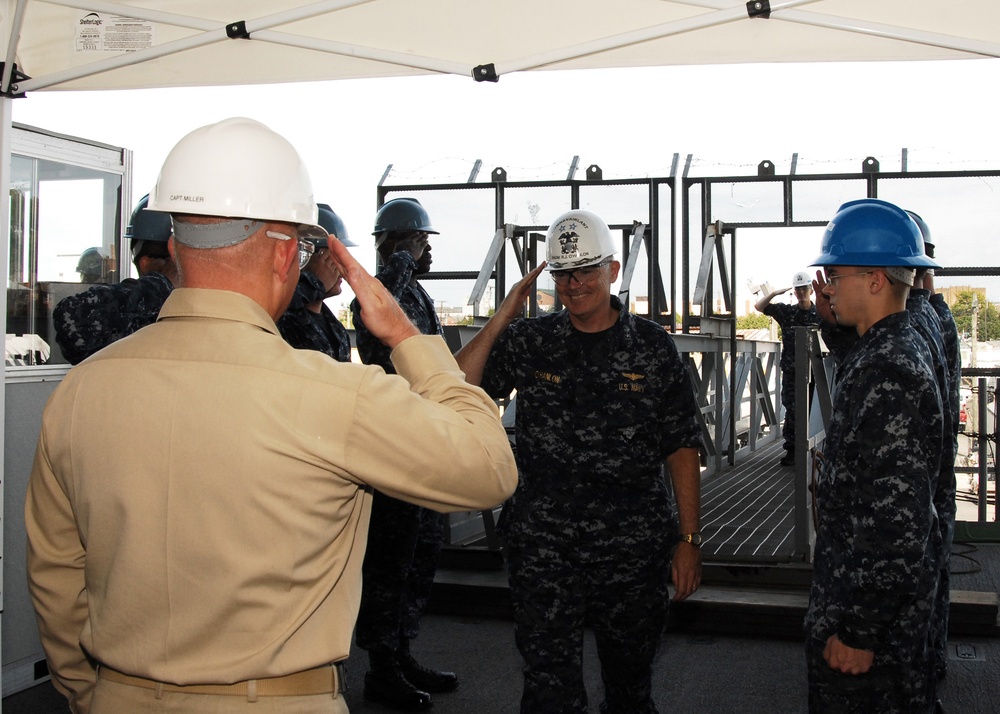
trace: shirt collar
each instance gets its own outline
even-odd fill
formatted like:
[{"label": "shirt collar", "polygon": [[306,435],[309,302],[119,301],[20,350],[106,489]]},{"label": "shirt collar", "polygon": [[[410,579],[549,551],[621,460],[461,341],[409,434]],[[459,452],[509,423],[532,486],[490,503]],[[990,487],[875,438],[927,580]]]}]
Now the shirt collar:
[{"label": "shirt collar", "polygon": [[252,324],[275,335],[279,334],[274,322],[264,309],[252,299],[244,295],[232,291],[198,288],[176,288],[171,293],[160,310],[158,320],[185,317],[220,319]]}]

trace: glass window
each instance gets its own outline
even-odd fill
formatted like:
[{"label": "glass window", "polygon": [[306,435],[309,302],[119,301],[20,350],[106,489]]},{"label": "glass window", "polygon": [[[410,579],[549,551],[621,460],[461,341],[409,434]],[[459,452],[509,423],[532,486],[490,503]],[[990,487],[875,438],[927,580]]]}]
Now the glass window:
[{"label": "glass window", "polygon": [[[80,145],[66,138],[37,134],[22,129],[15,133],[14,152],[11,159],[10,222],[5,359],[6,366],[17,366],[67,363],[55,340],[51,311],[60,300],[97,284],[110,284],[128,276],[128,265],[119,266],[122,249],[122,206],[123,171],[77,165],[69,160],[89,153],[108,154],[121,165],[122,150],[88,145]],[[19,149],[30,151],[37,147],[45,157],[19,153]],[[59,149],[66,149],[67,161],[58,160]],[[107,157],[102,155],[97,164],[106,163]]]}]

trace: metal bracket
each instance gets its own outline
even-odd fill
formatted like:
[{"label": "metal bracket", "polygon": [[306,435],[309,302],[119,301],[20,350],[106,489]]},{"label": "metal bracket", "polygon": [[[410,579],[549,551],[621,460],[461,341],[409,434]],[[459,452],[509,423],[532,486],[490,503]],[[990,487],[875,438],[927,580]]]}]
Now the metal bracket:
[{"label": "metal bracket", "polygon": [[475,183],[482,166],[482,159],[476,159],[473,168],[467,181],[470,184]]},{"label": "metal bracket", "polygon": [[514,229],[514,224],[506,224],[496,230],[494,237],[488,250],[475,284],[466,305],[475,305],[481,300],[494,270],[505,240],[513,237]]},{"label": "metal bracket", "polygon": [[497,83],[499,78],[493,63],[486,64],[477,66],[473,69],[472,74],[473,79],[477,82],[483,82],[485,81]]},{"label": "metal bracket", "polygon": [[751,0],[746,3],[747,13],[750,18],[761,17],[759,18],[769,19],[770,15],[770,6],[768,0]]},{"label": "metal bracket", "polygon": [[646,226],[643,222],[634,221],[629,250],[624,271],[622,275],[618,297],[625,305],[625,309],[628,309],[627,301],[630,291],[630,287],[637,262],[640,247],[645,235]]},{"label": "metal bracket", "polygon": [[862,173],[878,173],[880,169],[878,160],[874,157],[869,156],[864,160],[862,168]]},{"label": "metal bracket", "polygon": [[501,167],[496,167],[492,172],[492,181],[495,183],[501,183],[507,181],[507,174],[505,170]]},{"label": "metal bracket", "polygon": [[[15,62],[12,66],[9,86],[0,91],[0,95],[10,98],[22,98],[26,95],[18,90],[18,82],[31,78],[20,71],[19,71]],[[6,68],[6,62],[0,62],[0,76],[4,76]]]},{"label": "metal bracket", "polygon": [[716,239],[722,232],[721,223],[716,224],[709,224],[706,228],[699,268],[692,297],[692,304],[702,306],[706,295],[709,272],[712,264]]},{"label": "metal bracket", "polygon": [[566,180],[569,181],[573,180],[579,165],[579,155],[574,155],[567,173],[567,177]]},{"label": "metal bracket", "polygon": [[586,176],[587,180],[603,180],[603,173],[601,168],[598,165],[595,164],[588,166]]},{"label": "metal bracket", "polygon": [[226,30],[227,36],[231,39],[250,39],[250,34],[247,29],[246,25],[246,21],[237,21],[226,24]]},{"label": "metal bracket", "polygon": [[775,166],[772,161],[767,160],[763,160],[758,166],[758,177],[775,176]]}]

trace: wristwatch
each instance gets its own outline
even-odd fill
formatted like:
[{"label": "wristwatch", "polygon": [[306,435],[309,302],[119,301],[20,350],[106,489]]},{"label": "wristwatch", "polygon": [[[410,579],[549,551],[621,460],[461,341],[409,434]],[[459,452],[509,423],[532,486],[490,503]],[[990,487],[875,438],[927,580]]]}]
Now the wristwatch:
[{"label": "wristwatch", "polygon": [[698,532],[693,532],[695,533],[683,534],[680,535],[680,540],[691,544],[696,547],[700,547],[703,541],[702,533]]}]

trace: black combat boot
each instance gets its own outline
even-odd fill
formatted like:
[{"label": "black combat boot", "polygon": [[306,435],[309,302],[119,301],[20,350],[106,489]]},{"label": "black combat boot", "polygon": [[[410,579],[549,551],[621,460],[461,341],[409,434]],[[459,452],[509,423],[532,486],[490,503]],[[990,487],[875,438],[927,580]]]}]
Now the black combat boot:
[{"label": "black combat boot", "polygon": [[417,688],[405,677],[395,654],[369,652],[370,670],[365,674],[364,687],[364,695],[365,699],[383,704],[398,711],[421,711],[430,708],[433,704],[429,693]]},{"label": "black combat boot", "polygon": [[421,690],[432,693],[442,693],[452,691],[458,687],[458,680],[455,673],[447,671],[439,671],[433,670],[418,663],[411,654],[408,641],[402,641],[398,655],[398,660],[401,671],[408,681]]}]

